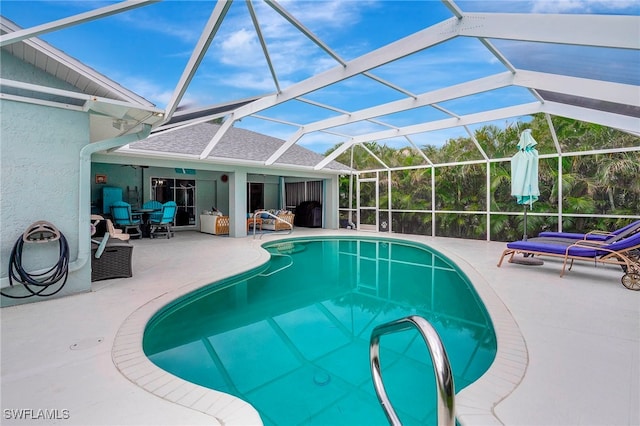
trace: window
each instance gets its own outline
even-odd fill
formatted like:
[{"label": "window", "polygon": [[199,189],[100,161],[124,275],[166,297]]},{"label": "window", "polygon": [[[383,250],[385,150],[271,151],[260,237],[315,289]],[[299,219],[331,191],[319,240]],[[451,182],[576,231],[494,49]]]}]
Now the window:
[{"label": "window", "polygon": [[194,226],[196,209],[195,194],[196,184],[195,180],[187,179],[180,179],[156,177],[151,177],[151,199],[164,203],[170,201],[175,201],[177,205],[176,222],[175,226]]}]

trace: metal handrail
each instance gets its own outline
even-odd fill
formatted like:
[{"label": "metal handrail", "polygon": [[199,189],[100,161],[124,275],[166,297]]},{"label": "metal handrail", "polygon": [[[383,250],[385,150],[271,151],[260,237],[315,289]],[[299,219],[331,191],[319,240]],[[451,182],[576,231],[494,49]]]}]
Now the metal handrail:
[{"label": "metal handrail", "polygon": [[402,425],[386,393],[382,379],[379,355],[379,339],[383,335],[406,330],[414,326],[420,332],[429,350],[433,363],[437,389],[437,409],[438,425],[451,426],[455,425],[455,386],[450,363],[443,344],[437,332],[427,320],[419,316],[413,315],[377,326],[372,332],[370,342],[370,363],[373,381],[377,396],[384,410],[388,420],[393,425]]},{"label": "metal handrail", "polygon": [[[288,225],[289,229],[287,235],[292,233],[293,229],[293,224],[288,222],[277,216],[265,210],[255,211],[253,218],[253,237],[255,240],[256,232],[256,224],[257,214],[266,214],[271,217],[278,221],[282,222]],[[261,233],[259,239],[262,239],[263,234],[265,233]]]}]

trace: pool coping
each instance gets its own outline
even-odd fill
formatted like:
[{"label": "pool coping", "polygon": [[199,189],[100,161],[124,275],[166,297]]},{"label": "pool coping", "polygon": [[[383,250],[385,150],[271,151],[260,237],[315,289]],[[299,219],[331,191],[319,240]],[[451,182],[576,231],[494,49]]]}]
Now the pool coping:
[{"label": "pool coping", "polygon": [[462,425],[503,425],[494,410],[497,405],[506,398],[517,388],[524,378],[529,362],[529,357],[526,342],[516,321],[502,300],[490,285],[486,278],[467,261],[454,253],[431,242],[420,241],[439,251],[457,265],[468,277],[486,308],[493,324],[497,342],[497,350],[495,359],[487,371],[478,379],[467,387],[456,393],[455,406],[457,420]]},{"label": "pool coping", "polygon": [[[180,297],[209,284],[210,282],[193,282],[151,300],[137,309],[126,318],[117,331],[111,352],[114,365],[127,379],[141,388],[163,399],[209,415],[221,425],[261,425],[262,421],[258,412],[252,405],[235,396],[194,384],[165,371],[153,364],[144,353],[142,343],[145,326],[152,317],[165,306]],[[471,282],[486,308],[493,323],[497,341],[497,351],[495,359],[487,371],[476,381],[456,394],[455,406],[456,418],[460,424],[503,425],[493,410],[497,405],[514,391],[523,379],[529,360],[525,341],[515,320],[504,303],[491,287],[485,277],[466,261],[454,253],[438,245],[436,241],[395,234],[391,237],[378,236],[374,238],[397,240],[405,240],[425,245],[438,251],[455,263]],[[269,261],[269,253],[261,247],[263,241],[255,241],[249,249],[258,251],[258,258],[251,264],[244,265],[247,271]],[[238,271],[216,279],[224,279],[244,271]]]}]

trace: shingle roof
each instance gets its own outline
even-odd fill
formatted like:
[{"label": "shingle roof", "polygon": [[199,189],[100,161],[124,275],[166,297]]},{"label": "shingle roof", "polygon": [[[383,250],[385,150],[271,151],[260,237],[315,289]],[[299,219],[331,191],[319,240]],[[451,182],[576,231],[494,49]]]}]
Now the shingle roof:
[{"label": "shingle roof", "polygon": [[[230,128],[211,152],[207,159],[219,159],[245,161],[265,162],[284,142],[280,139],[244,129],[236,128]],[[221,126],[218,124],[202,123],[181,129],[154,135],[144,140],[130,144],[129,148],[139,151],[144,151],[193,155],[200,155]],[[274,166],[292,166],[313,168],[325,157],[298,145],[294,145],[275,162]],[[331,170],[349,170],[349,167],[337,162],[333,161],[324,168]]]}]

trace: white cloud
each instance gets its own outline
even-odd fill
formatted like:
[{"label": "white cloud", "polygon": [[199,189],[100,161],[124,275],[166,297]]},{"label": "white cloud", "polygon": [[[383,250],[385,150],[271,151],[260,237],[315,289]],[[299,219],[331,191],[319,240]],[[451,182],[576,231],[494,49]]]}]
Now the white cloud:
[{"label": "white cloud", "polygon": [[572,12],[591,13],[598,10],[619,11],[638,7],[638,2],[634,0],[559,0],[555,1],[545,0],[537,0],[532,3],[532,7],[531,11],[535,13],[568,13]]},{"label": "white cloud", "polygon": [[135,93],[139,94],[158,106],[162,108],[166,106],[172,97],[173,92],[166,89],[166,87],[161,87],[151,81],[135,77],[130,76],[125,78],[121,81],[123,85]]},{"label": "white cloud", "polygon": [[272,92],[276,90],[275,83],[268,72],[258,75],[254,73],[246,72],[240,72],[242,73],[237,73],[227,76],[224,81],[225,85],[238,88],[249,89],[261,92]]},{"label": "white cloud", "polygon": [[239,30],[232,32],[222,39],[220,43],[220,49],[215,52],[218,55],[221,62],[227,65],[250,67],[254,67],[257,65],[263,66],[265,61],[256,33],[252,30],[250,31],[244,28],[239,29]]},{"label": "white cloud", "polygon": [[[136,77],[128,76],[121,79],[123,86],[153,103],[159,108],[166,108],[173,95],[173,86],[171,89],[167,89],[166,85],[160,85],[152,81]],[[182,105],[189,105],[191,106],[203,104],[203,100],[190,94],[185,94],[179,103]],[[204,102],[205,104],[209,102]]]},{"label": "white cloud", "polygon": [[320,132],[315,132],[308,134],[304,135],[301,139],[297,141],[297,144],[318,153],[323,154],[329,149],[337,144],[342,143],[347,140],[338,136],[326,133]]},{"label": "white cloud", "polygon": [[[157,7],[151,6],[148,6],[135,9],[128,13],[117,14],[116,18],[127,25],[145,33],[153,34],[160,33],[162,37],[167,37],[174,41],[178,41],[192,45],[195,41],[199,39],[206,17],[202,8],[199,13],[192,9],[182,9],[183,13],[177,20],[175,16],[169,16]],[[160,5],[163,9],[165,5]]]}]

